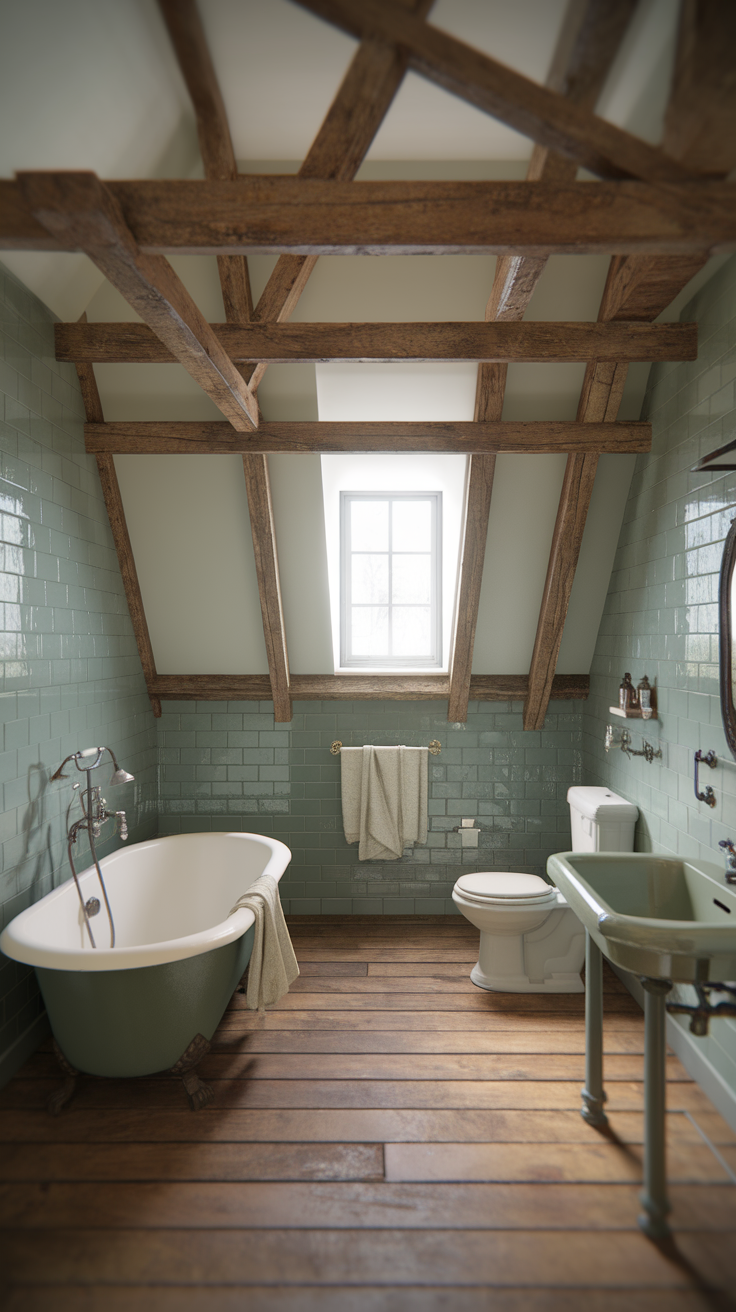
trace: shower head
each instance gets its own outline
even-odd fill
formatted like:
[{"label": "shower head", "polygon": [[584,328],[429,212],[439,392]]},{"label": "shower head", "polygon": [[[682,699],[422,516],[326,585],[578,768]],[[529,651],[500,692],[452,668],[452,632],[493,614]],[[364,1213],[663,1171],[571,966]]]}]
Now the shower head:
[{"label": "shower head", "polygon": [[[90,771],[97,768],[101,763],[103,753],[107,752],[113,761],[114,772],[110,781],[110,787],[134,781],[134,776],[120,767],[111,748],[107,747],[94,747],[79,751],[68,756],[57,770],[51,777],[52,780],[63,779],[67,777],[62,773],[65,765],[70,761],[74,761],[77,770],[81,772]],[[94,763],[87,763],[90,757],[95,757]]]},{"label": "shower head", "polygon": [[115,769],[110,781],[110,786],[113,786],[134,781],[135,776],[119,767]]}]

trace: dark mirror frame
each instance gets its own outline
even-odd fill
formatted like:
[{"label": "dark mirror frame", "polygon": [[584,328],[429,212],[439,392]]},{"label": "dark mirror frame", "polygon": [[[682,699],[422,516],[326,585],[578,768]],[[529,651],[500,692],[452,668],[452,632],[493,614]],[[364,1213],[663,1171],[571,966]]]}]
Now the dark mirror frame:
[{"label": "dark mirror frame", "polygon": [[724,544],[719,587],[719,651],[721,708],[724,731],[732,755],[736,760],[736,711],[733,694],[733,670],[734,646],[732,637],[733,627],[736,617],[732,612],[731,601],[731,589],[732,577],[736,560],[736,519],[733,520]]}]

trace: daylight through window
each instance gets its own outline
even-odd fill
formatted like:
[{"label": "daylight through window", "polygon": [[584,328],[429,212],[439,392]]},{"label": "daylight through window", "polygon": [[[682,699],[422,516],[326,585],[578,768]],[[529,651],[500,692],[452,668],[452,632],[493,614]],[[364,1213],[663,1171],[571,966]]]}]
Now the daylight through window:
[{"label": "daylight through window", "polygon": [[341,626],[342,666],[415,666],[432,667],[441,666],[441,587],[440,582],[442,493],[341,492],[341,565],[342,587]]}]

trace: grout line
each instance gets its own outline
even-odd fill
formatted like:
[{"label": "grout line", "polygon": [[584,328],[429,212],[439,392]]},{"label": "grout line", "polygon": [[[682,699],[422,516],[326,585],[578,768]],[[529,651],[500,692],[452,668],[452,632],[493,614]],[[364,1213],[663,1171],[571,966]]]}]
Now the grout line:
[{"label": "grout line", "polygon": [[685,1116],[694,1127],[705,1143],[709,1148],[734,1185],[736,1185],[736,1173],[725,1160],[716,1147],[689,1111],[685,1110],[678,1113]]}]

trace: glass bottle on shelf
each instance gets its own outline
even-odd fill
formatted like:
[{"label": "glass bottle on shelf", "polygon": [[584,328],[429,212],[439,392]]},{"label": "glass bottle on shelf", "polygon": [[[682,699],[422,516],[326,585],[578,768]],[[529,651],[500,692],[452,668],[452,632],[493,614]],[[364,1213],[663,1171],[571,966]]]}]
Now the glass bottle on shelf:
[{"label": "glass bottle on shelf", "polygon": [[637,709],[637,694],[632,682],[630,673],[626,672],[620,685],[619,694],[619,706],[622,712],[630,714],[633,711]]},{"label": "glass bottle on shelf", "polygon": [[639,707],[641,711],[642,718],[647,719],[651,718],[653,714],[652,697],[652,690],[648,679],[645,674],[637,686],[637,691]]}]

